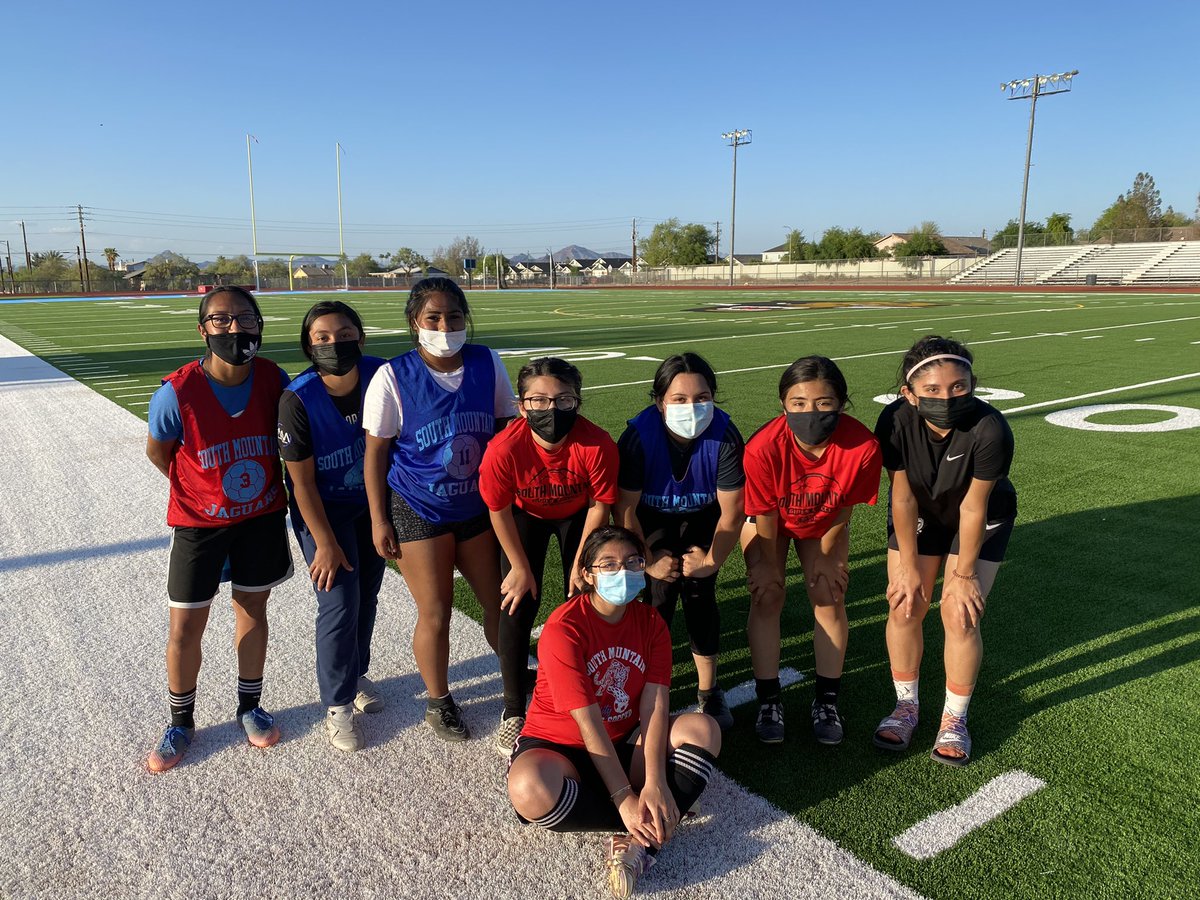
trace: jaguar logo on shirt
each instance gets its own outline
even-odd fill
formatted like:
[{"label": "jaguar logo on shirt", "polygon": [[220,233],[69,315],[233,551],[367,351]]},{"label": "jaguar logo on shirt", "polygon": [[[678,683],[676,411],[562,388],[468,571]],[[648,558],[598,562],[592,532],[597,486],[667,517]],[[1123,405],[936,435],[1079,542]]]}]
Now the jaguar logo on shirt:
[{"label": "jaguar logo on shirt", "polygon": [[802,475],[793,482],[784,496],[779,499],[778,507],[782,516],[789,520],[801,523],[811,522],[819,517],[835,513],[843,504],[843,492],[836,479],[824,474],[807,473]]},{"label": "jaguar logo on shirt", "polygon": [[[624,689],[629,677],[630,668],[618,660],[614,660],[604,670],[602,675],[598,673],[593,678],[602,716],[607,722],[624,718],[628,715],[630,698]],[[606,693],[611,696],[611,700],[604,697]]]}]

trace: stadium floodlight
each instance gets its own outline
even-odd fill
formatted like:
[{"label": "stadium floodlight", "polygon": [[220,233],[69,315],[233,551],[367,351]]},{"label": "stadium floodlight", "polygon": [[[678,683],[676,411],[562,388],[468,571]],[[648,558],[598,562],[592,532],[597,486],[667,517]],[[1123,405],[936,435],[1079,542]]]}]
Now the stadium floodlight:
[{"label": "stadium floodlight", "polygon": [[736,129],[721,135],[733,149],[732,205],[730,228],[730,268],[729,283],[732,288],[734,284],[736,207],[737,148],[742,145],[752,143],[752,131],[748,129]]},{"label": "stadium floodlight", "polygon": [[255,291],[260,290],[260,284],[258,258],[258,248],[256,234],[256,227],[253,180],[251,149],[251,141],[258,142],[254,136],[247,132],[246,141],[248,164],[250,205],[252,240],[252,254],[255,276]]},{"label": "stadium floodlight", "polygon": [[340,146],[340,142],[336,142],[335,147],[337,174],[338,225],[339,235],[339,255],[343,270],[344,282],[344,290],[348,291],[348,268],[344,246],[342,206],[341,173],[340,161],[344,151]]},{"label": "stadium floodlight", "polygon": [[[1024,174],[1018,228],[1016,267],[1014,284],[1019,286],[1021,282],[1026,208],[1036,107],[1038,97],[1068,92],[1072,89],[1072,78],[1079,74],[1078,70],[1046,76],[1035,75],[1030,78],[1015,80],[1008,83],[1010,95],[1007,99],[1031,101]],[[1046,85],[1052,85],[1052,89],[1042,90]]]}]

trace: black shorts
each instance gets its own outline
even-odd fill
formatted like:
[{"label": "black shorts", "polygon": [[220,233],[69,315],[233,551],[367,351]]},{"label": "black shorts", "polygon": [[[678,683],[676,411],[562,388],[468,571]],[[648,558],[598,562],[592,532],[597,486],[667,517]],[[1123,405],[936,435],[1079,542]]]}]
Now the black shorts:
[{"label": "black shorts", "polygon": [[[601,796],[606,795],[609,791],[594,764],[589,753],[585,747],[564,745],[547,740],[522,734],[518,736],[510,756],[508,765],[509,770],[519,755],[532,749],[543,749],[552,751],[568,759],[579,773],[581,786],[587,786]],[[637,738],[640,732],[640,725],[626,735],[613,743],[621,768],[627,773],[629,772]],[[530,822],[517,812],[517,817],[524,825]]]},{"label": "black shorts", "polygon": [[[937,520],[922,516],[918,520],[917,547],[918,555],[942,557],[959,553],[959,537],[957,529],[952,530]],[[999,564],[1004,560],[1007,546],[1014,528],[1015,519],[1009,518],[986,523],[984,537],[978,559]],[[888,547],[892,550],[899,550],[895,534],[893,519],[889,510],[887,521]]]},{"label": "black shorts", "polygon": [[286,511],[280,510],[223,527],[175,527],[171,543],[168,582],[169,606],[181,608],[203,608],[210,605],[217,592],[226,560],[229,564],[231,587],[248,592],[265,591],[289,579],[294,572],[286,531]]},{"label": "black shorts", "polygon": [[420,516],[402,496],[389,488],[390,498],[389,510],[391,523],[395,531],[398,543],[404,543],[425,540],[451,533],[457,542],[463,542],[482,534],[491,528],[490,516],[486,510],[481,514],[463,521],[450,523],[431,523]]}]

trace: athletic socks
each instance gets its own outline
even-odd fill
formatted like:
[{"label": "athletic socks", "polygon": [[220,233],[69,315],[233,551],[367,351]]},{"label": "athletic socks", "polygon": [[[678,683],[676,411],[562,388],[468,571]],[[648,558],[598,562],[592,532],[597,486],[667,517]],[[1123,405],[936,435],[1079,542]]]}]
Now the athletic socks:
[{"label": "athletic socks", "polygon": [[818,704],[836,706],[840,688],[840,677],[828,677],[816,674],[816,684],[815,699]]},{"label": "athletic socks", "polygon": [[189,691],[178,693],[169,690],[169,702],[172,726],[176,726],[188,728],[194,728],[194,713],[196,689],[194,687]]},{"label": "athletic socks", "polygon": [[965,719],[973,690],[973,686],[963,686],[947,681],[946,685],[945,704],[942,714]]},{"label": "athletic socks", "polygon": [[247,679],[239,675],[237,683],[238,702],[237,715],[240,716],[260,706],[263,681],[262,677],[255,679]]},{"label": "athletic socks", "polygon": [[623,824],[615,805],[608,797],[599,795],[575,779],[565,778],[560,796],[551,810],[539,818],[531,820],[534,825],[556,832],[581,832],[623,830]]},{"label": "athletic socks", "polygon": [[434,710],[454,706],[454,702],[450,693],[439,698],[427,697],[427,709]]},{"label": "athletic socks", "polygon": [[898,702],[907,702],[915,705],[919,704],[918,686],[919,682],[919,673],[915,672],[910,673],[898,672],[892,669],[892,677]]},{"label": "athletic socks", "polygon": [[705,789],[712,775],[716,758],[704,748],[690,744],[684,744],[667,753],[666,768],[668,786],[681,813],[686,813],[694,804]]},{"label": "athletic socks", "polygon": [[759,702],[763,703],[774,700],[778,700],[781,694],[781,685],[780,680],[777,675],[775,678],[763,679],[755,678],[755,683],[756,695]]}]

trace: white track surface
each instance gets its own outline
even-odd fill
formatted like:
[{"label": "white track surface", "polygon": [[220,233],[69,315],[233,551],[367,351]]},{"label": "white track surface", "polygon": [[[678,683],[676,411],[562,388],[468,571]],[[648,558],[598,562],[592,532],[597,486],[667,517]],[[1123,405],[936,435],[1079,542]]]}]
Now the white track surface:
[{"label": "white track surface", "polygon": [[[503,791],[505,764],[489,742],[501,704],[496,661],[474,620],[454,614],[451,681],[476,736],[463,746],[442,744],[423,725],[422,687],[409,649],[415,610],[401,578],[389,570],[382,596],[371,671],[389,703],[384,713],[363,718],[369,748],[355,755],[338,754],[324,740],[314,672],[313,621],[315,602],[302,573],[276,591],[270,602],[272,630],[263,704],[277,715],[285,738],[268,752],[250,748],[233,719],[236,681],[228,594],[214,602],[198,691],[196,740],[182,765],[161,776],[146,774],[142,762],[167,722],[163,658],[166,636],[166,482],[144,457],[145,423],[0,336],[0,447],[6,496],[0,512],[0,897],[32,897],[605,897],[600,835],[553,835],[517,825]],[[763,800],[718,775],[701,801],[703,816],[684,827],[637,889],[639,895],[667,897],[912,897],[916,895]]]}]

